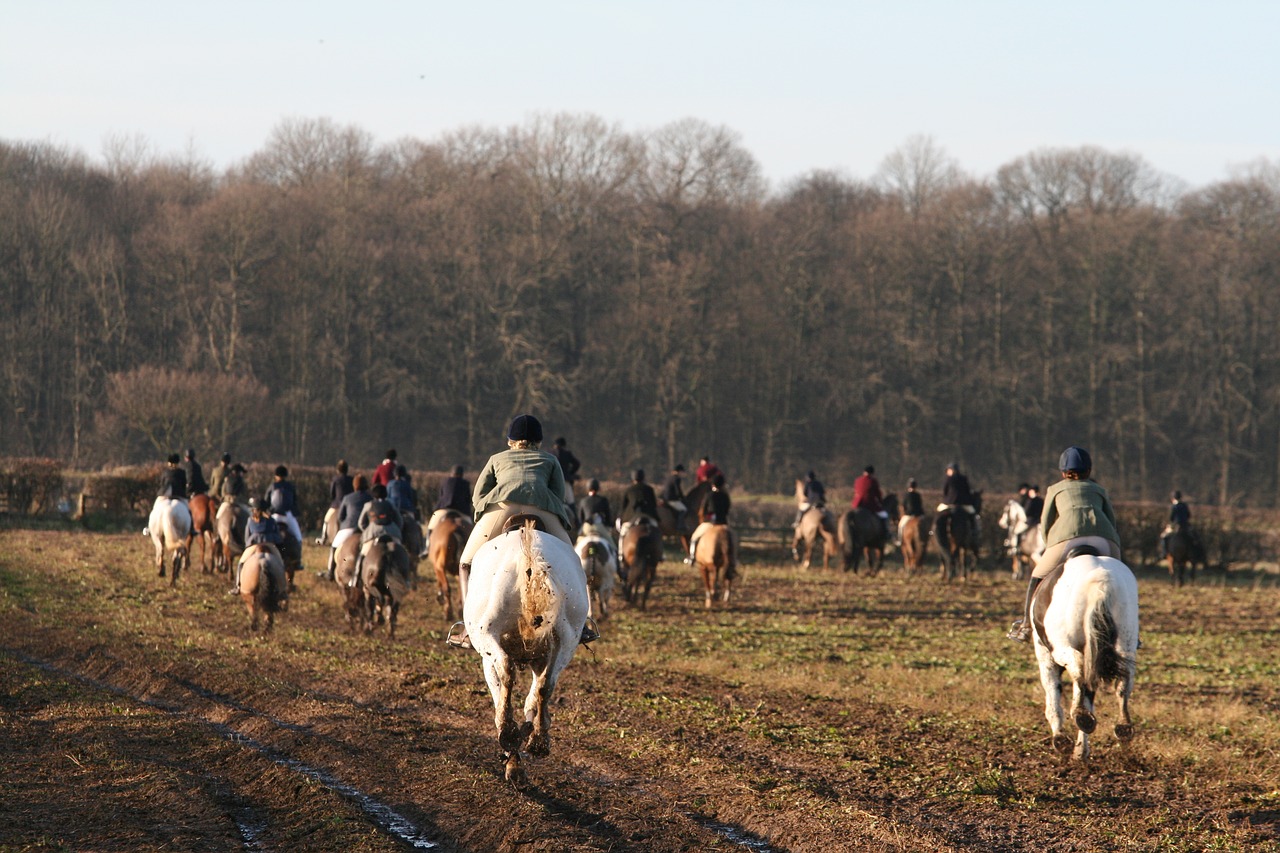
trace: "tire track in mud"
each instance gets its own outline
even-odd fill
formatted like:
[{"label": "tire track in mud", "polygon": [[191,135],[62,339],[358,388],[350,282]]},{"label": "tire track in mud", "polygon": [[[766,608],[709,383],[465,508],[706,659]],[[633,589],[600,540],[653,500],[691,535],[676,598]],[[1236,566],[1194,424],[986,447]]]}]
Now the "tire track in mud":
[{"label": "tire track in mud", "polygon": [[[275,764],[322,785],[344,800],[353,804],[379,829],[415,849],[437,849],[440,845],[440,834],[433,829],[424,829],[391,807],[354,787],[343,782],[328,772],[292,758],[273,747],[244,734],[232,726],[208,720],[183,706],[141,696],[109,683],[62,667],[11,648],[0,650],[22,663],[63,679],[75,681],[169,715],[193,722],[211,731],[220,738],[236,746],[254,751]],[[263,849],[260,840],[267,826],[265,821],[252,807],[240,805],[227,808],[228,814],[236,824],[247,848],[251,850]],[[273,720],[270,716],[239,708],[292,730],[305,728]],[[225,790],[225,781],[215,780],[216,788]]]}]

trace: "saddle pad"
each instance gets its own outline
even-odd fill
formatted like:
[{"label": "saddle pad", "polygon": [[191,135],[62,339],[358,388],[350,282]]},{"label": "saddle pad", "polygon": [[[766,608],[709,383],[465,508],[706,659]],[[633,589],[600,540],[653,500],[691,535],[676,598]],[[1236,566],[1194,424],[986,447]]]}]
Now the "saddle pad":
[{"label": "saddle pad", "polygon": [[522,513],[511,516],[504,523],[501,532],[504,534],[522,528],[527,522],[532,522],[536,530],[546,532],[546,526],[542,518],[531,513]]}]

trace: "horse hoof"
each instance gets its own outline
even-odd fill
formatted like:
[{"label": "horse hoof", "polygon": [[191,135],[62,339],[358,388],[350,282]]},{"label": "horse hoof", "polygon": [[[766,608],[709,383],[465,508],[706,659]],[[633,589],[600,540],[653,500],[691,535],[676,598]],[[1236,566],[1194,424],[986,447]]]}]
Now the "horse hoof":
[{"label": "horse hoof", "polygon": [[1096,728],[1097,724],[1097,720],[1094,714],[1084,710],[1078,710],[1074,717],[1077,728],[1086,734],[1092,734]]},{"label": "horse hoof", "polygon": [[1126,743],[1132,740],[1134,733],[1132,724],[1117,724],[1115,727],[1115,735],[1120,742]]},{"label": "horse hoof", "polygon": [[1053,747],[1055,751],[1061,755],[1066,756],[1070,754],[1074,747],[1073,739],[1066,735],[1059,734],[1053,736]]}]

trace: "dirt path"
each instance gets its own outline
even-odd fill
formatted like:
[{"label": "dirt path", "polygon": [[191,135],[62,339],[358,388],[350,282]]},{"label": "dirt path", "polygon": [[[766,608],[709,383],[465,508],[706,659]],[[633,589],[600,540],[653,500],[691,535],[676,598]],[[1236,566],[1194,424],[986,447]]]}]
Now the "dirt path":
[{"label": "dirt path", "polygon": [[[1190,850],[1214,836],[1229,850],[1276,846],[1276,823],[1263,782],[1189,770],[1183,757],[1148,748],[1126,754],[1105,745],[1091,777],[1063,770],[1049,752],[1026,670],[1000,677],[1011,683],[967,706],[950,700],[966,689],[930,644],[952,645],[987,608],[1000,611],[1009,588],[990,585],[903,600],[901,582],[877,579],[875,587],[845,578],[759,566],[732,613],[702,615],[695,587],[668,566],[648,614],[620,608],[597,652],[581,653],[564,677],[555,708],[551,757],[528,763],[529,783],[519,790],[502,781],[490,699],[474,656],[444,648],[438,611],[422,589],[403,614],[399,641],[343,634],[335,591],[307,577],[270,638],[249,636],[243,610],[224,596],[224,579],[190,574],[173,591],[150,578],[140,548],[129,538],[9,532],[5,552],[30,555],[2,565],[4,638],[0,645],[0,718],[5,730],[0,849],[357,850],[583,851],[588,850]],[[898,668],[866,668],[881,654],[899,658]],[[1197,824],[1209,830],[1179,840],[1172,831]],[[908,638],[903,615],[930,633]],[[1255,688],[1253,699],[1273,703],[1275,689]]]}]

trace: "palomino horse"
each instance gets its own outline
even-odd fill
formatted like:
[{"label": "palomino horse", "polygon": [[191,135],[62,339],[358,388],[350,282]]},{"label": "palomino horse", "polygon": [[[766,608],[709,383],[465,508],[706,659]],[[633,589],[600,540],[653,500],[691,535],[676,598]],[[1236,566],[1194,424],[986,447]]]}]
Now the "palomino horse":
[{"label": "palomino horse", "polygon": [[370,634],[376,624],[386,623],[388,627],[388,639],[394,639],[399,608],[412,589],[414,572],[408,549],[390,535],[383,535],[377,540],[369,543],[364,559],[361,574],[364,608],[364,632]]},{"label": "palomino horse", "polygon": [[656,521],[642,514],[632,522],[623,536],[620,545],[622,572],[624,577],[623,592],[629,603],[636,604],[638,597],[640,610],[645,610],[651,588],[656,576],[656,570],[663,556],[661,531]]},{"label": "palomino horse", "polygon": [[686,511],[680,516],[668,506],[662,503],[658,504],[658,521],[663,536],[677,537],[682,544],[682,553],[688,553],[690,537],[698,525],[698,509],[711,487],[710,482],[703,482],[695,485],[685,493]]},{"label": "palomino horse", "polygon": [[858,572],[861,560],[865,554],[868,568],[868,576],[875,576],[882,566],[884,549],[888,539],[883,520],[874,512],[864,507],[847,511],[842,516],[838,525],[838,539],[845,571]]},{"label": "palomino horse", "polygon": [[[970,562],[976,566],[979,550],[979,540],[977,522],[974,515],[961,507],[947,508],[941,505],[933,527],[941,554],[941,579],[946,582],[958,576],[967,582]],[[973,492],[974,511],[980,511],[981,492]]]},{"label": "palomino horse", "polygon": [[145,532],[153,541],[155,548],[155,562],[160,577],[165,577],[165,554],[171,553],[171,586],[176,585],[181,570],[189,564],[192,520],[185,500],[161,497],[156,499]]},{"label": "palomino horse", "polygon": [[273,628],[275,613],[287,610],[288,589],[283,560],[277,550],[270,545],[256,544],[247,549],[241,559],[239,570],[239,587],[241,597],[251,618],[251,631],[258,631],[260,614],[266,614],[265,631],[270,632]]},{"label": "palomino horse", "polygon": [[575,544],[575,549],[581,563],[590,593],[589,602],[589,617],[598,620],[608,619],[609,608],[618,572],[618,566],[614,548],[607,526],[588,524],[583,526]]},{"label": "palomino horse", "polygon": [[216,517],[218,540],[217,547],[222,557],[214,562],[221,564],[223,570],[233,569],[237,558],[244,549],[244,536],[249,514],[247,508],[240,504],[232,502],[224,502],[219,509]]},{"label": "palomino horse", "polygon": [[208,574],[216,567],[218,550],[216,539],[216,525],[215,514],[218,506],[207,494],[201,493],[189,498],[188,507],[192,520],[192,534],[199,540],[201,547],[201,563],[203,573]]},{"label": "palomino horse", "polygon": [[[529,524],[495,537],[485,544],[473,560],[463,615],[471,644],[482,657],[486,679],[492,695],[500,746],[504,752],[506,780],[516,782],[524,780],[520,753],[522,749],[535,756],[546,756],[550,749],[550,704],[559,676],[575,654],[589,610],[588,591],[579,560],[572,547],[554,535],[536,530]],[[521,725],[515,721],[511,702],[518,668],[529,667],[532,676]]]},{"label": "palomino horse", "polygon": [[1129,711],[1139,640],[1138,588],[1133,574],[1125,564],[1113,558],[1097,556],[1092,549],[1074,549],[1059,573],[1050,574],[1039,586],[1032,607],[1035,649],[1046,699],[1045,714],[1053,735],[1053,746],[1065,758],[1072,753],[1073,740],[1063,732],[1062,677],[1064,670],[1073,683],[1071,713],[1079,733],[1074,742],[1074,758],[1087,763],[1089,756],[1089,737],[1097,726],[1093,700],[1097,691],[1108,683],[1113,686],[1119,704],[1120,720],[1113,731],[1122,745],[1132,739],[1133,729]]},{"label": "palomino horse", "polygon": [[821,538],[823,569],[829,568],[831,559],[838,553],[836,526],[836,520],[832,512],[824,507],[813,506],[805,510],[795,531],[792,549],[793,558],[801,562],[800,545],[804,544],[804,554],[801,567],[805,569],[810,568],[814,549]]},{"label": "palomino horse", "polygon": [[732,584],[736,576],[736,551],[731,530],[727,525],[718,524],[712,526],[699,538],[694,555],[694,560],[701,573],[705,592],[705,609],[711,609],[718,594],[726,605],[730,604]]},{"label": "palomino horse", "polygon": [[459,572],[459,558],[473,525],[470,519],[456,511],[450,510],[436,524],[431,533],[428,545],[428,561],[433,568],[437,585],[436,601],[442,606],[445,620],[451,623],[456,619],[449,583],[449,576],[457,577]]},{"label": "palomino horse", "polygon": [[1044,538],[1038,519],[1032,520],[1028,518],[1025,509],[1017,499],[1011,499],[1006,505],[998,522],[1000,527],[1009,531],[1007,550],[1012,558],[1012,576],[1014,580],[1026,580],[1028,568],[1033,566],[1044,549]]},{"label": "palomino horse", "polygon": [[1171,580],[1177,587],[1187,583],[1194,585],[1196,574],[1196,564],[1199,563],[1203,566],[1206,562],[1204,548],[1188,529],[1175,529],[1169,536],[1167,544],[1167,556]]},{"label": "palomino horse", "polygon": [[926,516],[908,516],[901,526],[901,546],[904,568],[909,575],[913,575],[922,569],[928,542],[930,525]]}]

